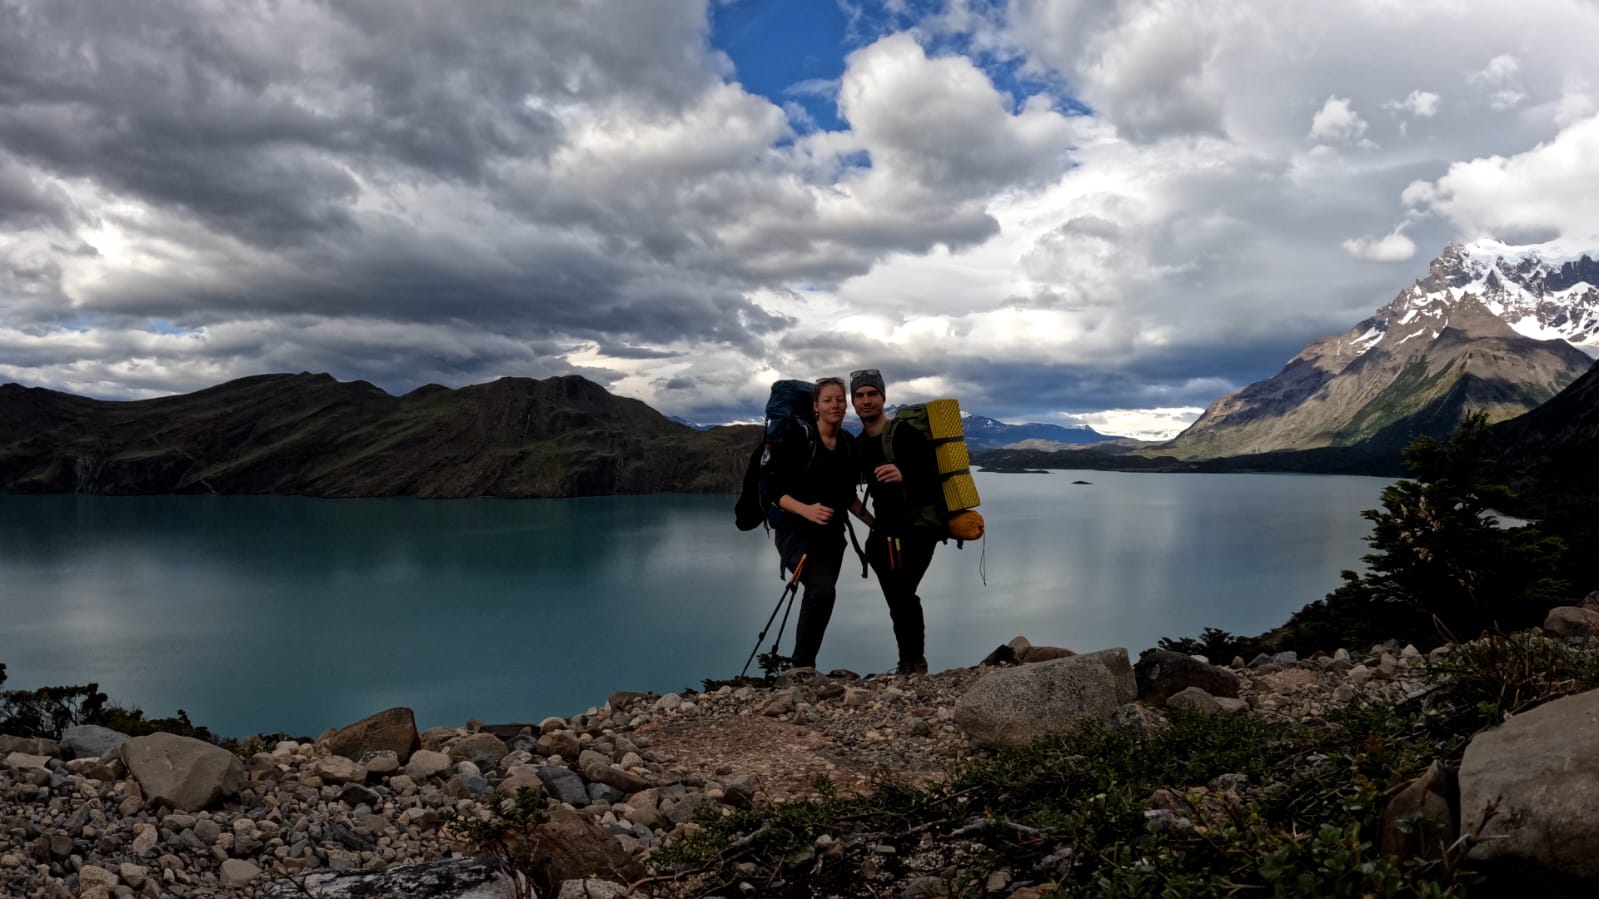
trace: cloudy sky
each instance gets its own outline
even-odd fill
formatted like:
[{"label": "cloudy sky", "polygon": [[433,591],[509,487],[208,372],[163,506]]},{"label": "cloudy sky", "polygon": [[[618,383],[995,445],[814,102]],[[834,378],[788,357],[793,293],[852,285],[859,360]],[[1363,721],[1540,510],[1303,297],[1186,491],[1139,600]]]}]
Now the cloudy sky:
[{"label": "cloudy sky", "polygon": [[1110,433],[1172,433],[1220,394],[1273,373],[1308,340],[1347,329],[1408,284],[1450,239],[1599,241],[1599,9],[1596,0],[1232,0],[881,0],[318,0],[0,0],[0,379],[117,399],[183,392],[251,373],[310,370],[369,380],[390,391],[576,372],[693,421],[752,417],[772,380],[883,368],[893,402],[956,394],[968,409],[1011,420],[1086,421]]}]

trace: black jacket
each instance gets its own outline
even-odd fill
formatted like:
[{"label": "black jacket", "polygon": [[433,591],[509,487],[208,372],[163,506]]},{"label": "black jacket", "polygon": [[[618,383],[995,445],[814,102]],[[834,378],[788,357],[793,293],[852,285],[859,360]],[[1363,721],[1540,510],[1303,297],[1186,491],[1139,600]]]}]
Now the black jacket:
[{"label": "black jacket", "polygon": [[794,527],[804,530],[842,531],[850,505],[857,498],[855,490],[860,478],[858,449],[855,437],[840,429],[834,450],[829,450],[813,432],[811,440],[794,439],[786,440],[775,448],[769,492],[774,505],[786,494],[803,503],[823,503],[834,510],[833,520],[827,526],[819,526],[797,515],[784,511],[776,523],[780,527]]},{"label": "black jacket", "polygon": [[[874,530],[893,536],[913,536],[910,511],[928,504],[942,504],[941,482],[932,448],[926,437],[913,426],[889,426],[880,437],[859,437],[861,471],[872,501],[872,511],[875,521]],[[904,479],[902,483],[879,483],[875,477],[875,469],[886,462],[882,437],[893,433],[893,457]]]}]

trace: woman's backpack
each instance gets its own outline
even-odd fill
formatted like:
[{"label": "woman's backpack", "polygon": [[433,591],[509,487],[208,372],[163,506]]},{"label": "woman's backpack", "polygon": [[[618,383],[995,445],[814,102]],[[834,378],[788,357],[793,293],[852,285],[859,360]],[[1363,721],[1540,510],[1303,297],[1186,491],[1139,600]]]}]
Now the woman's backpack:
[{"label": "woman's backpack", "polygon": [[771,495],[771,472],[776,454],[783,447],[798,446],[802,440],[807,454],[814,455],[816,442],[812,396],[813,384],[802,380],[779,380],[773,384],[765,410],[765,425],[761,442],[753,448],[745,470],[741,492],[735,505],[735,523],[740,531],[749,531],[764,524],[774,524],[779,511],[775,505],[778,497]]}]

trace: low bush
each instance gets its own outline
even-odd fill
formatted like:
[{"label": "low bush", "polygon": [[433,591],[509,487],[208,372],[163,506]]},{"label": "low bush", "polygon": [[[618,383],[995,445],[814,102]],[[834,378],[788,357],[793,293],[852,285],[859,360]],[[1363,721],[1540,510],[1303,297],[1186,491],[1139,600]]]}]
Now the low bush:
[{"label": "low bush", "polygon": [[870,895],[885,882],[860,882],[861,865],[871,866],[899,885],[916,874],[909,859],[919,859],[920,870],[959,870],[950,895],[982,895],[987,876],[1001,870],[1066,896],[1460,896],[1473,877],[1456,859],[1408,863],[1376,852],[1382,793],[1424,771],[1442,743],[1419,711],[1360,705],[1305,724],[1270,722],[1250,716],[1172,715],[1169,729],[1149,735],[1089,723],[1034,745],[967,762],[950,772],[945,784],[922,789],[882,781],[868,797],[839,798],[823,783],[812,801],[771,806],[704,821],[703,832],[656,855],[678,873],[687,892],[731,891],[748,882],[757,896]]}]

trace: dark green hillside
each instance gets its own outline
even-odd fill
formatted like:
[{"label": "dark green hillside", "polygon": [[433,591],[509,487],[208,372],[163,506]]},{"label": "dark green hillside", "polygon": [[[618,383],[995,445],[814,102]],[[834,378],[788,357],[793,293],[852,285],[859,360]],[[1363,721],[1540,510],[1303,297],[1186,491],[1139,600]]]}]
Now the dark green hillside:
[{"label": "dark green hillside", "polygon": [[640,401],[613,396],[596,384],[575,376],[537,380],[509,378],[456,390],[430,385],[397,398],[365,382],[339,382],[327,374],[252,376],[190,394],[132,402],[106,402],[12,384],[0,386],[0,492],[295,494],[312,496],[549,497],[662,492],[733,492],[755,428],[719,428],[701,433],[671,422]]}]

